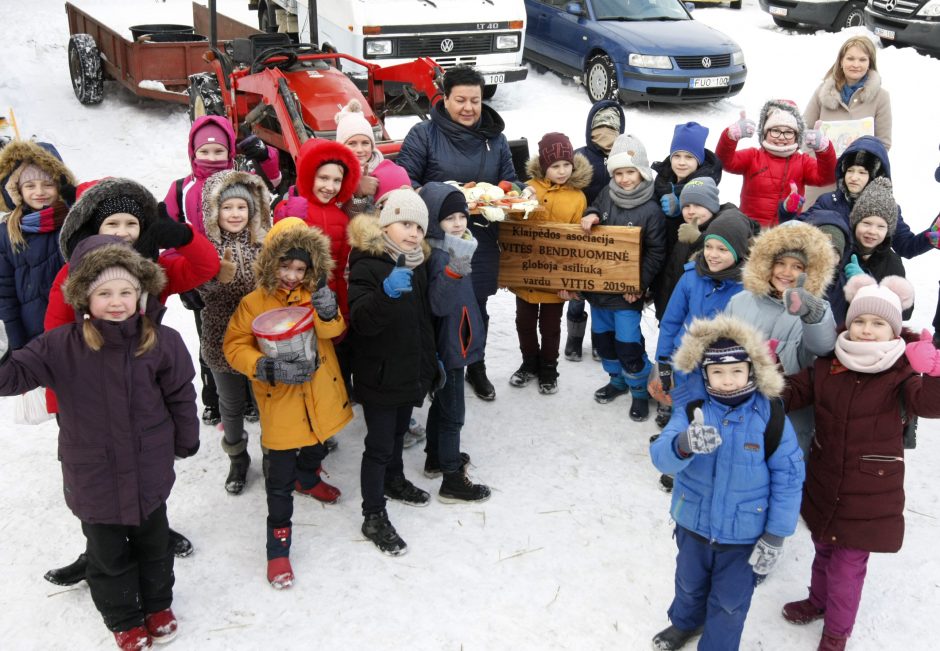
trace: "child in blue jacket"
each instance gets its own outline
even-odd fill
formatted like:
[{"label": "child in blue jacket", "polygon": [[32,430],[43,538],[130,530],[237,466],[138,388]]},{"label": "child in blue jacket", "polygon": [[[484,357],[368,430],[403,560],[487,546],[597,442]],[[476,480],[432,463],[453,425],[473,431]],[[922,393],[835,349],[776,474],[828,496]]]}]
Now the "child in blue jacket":
[{"label": "child in blue jacket", "polygon": [[786,418],[776,427],[780,442],[768,426],[772,411],[771,403],[783,392],[783,379],[762,336],[745,322],[723,315],[711,320],[694,320],[673,359],[676,370],[691,373],[700,367],[705,386],[699,400],[681,405],[649,451],[658,470],[676,475],[671,508],[678,550],[674,599],[667,613],[672,624],[652,638],[654,648],[664,650],[679,649],[700,633],[699,651],[738,649],[755,582],[755,576],[769,573],[781,556],[784,538],[793,534],[798,519],[805,468],[794,430]]}]

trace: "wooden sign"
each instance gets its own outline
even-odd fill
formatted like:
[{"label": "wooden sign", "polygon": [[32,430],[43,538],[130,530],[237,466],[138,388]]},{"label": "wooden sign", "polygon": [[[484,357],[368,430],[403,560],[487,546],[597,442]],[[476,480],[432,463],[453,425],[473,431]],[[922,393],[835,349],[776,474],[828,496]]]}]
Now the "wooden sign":
[{"label": "wooden sign", "polygon": [[499,223],[499,243],[501,251],[498,284],[512,288],[524,287],[552,291],[585,291],[622,294],[639,292],[640,282],[641,228],[624,226],[594,226],[588,235],[579,225],[507,220]]}]

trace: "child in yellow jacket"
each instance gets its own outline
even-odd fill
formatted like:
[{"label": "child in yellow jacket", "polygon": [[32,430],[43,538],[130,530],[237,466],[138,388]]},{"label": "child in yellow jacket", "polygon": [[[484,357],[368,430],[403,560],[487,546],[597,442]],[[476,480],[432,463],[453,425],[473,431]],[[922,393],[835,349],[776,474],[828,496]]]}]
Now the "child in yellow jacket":
[{"label": "child in yellow jacket", "polygon": [[[267,578],[275,589],[290,587],[294,579],[289,559],[294,490],[326,502],[336,502],[341,492],[320,479],[321,463],[327,452],[323,442],[343,428],[352,418],[352,411],[331,339],[342,334],[346,327],[334,295],[324,282],[333,268],[329,239],[317,229],[308,227],[300,218],[286,218],[276,223],[266,237],[255,266],[257,289],[243,298],[231,320],[223,342],[224,355],[232,368],[250,378],[260,413],[263,447],[266,451],[267,463],[265,484],[267,496]],[[269,310],[291,306],[312,307],[315,311],[316,350],[313,360],[271,358],[261,351],[252,329],[254,318]]]}]

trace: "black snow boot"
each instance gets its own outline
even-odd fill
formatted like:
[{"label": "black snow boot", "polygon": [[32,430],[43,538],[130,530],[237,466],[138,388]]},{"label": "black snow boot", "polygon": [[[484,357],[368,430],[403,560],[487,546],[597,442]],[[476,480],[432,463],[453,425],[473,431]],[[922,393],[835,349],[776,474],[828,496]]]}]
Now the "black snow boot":
[{"label": "black snow boot", "polygon": [[247,401],[245,407],[243,415],[244,420],[249,423],[257,423],[260,419],[260,415],[255,404],[251,401]]},{"label": "black snow boot", "polygon": [[532,357],[524,357],[523,361],[519,369],[512,374],[509,380],[510,385],[516,387],[523,387],[528,385],[532,380],[536,378],[539,372],[539,359],[536,355]]},{"label": "black snow boot", "polygon": [[[424,466],[423,474],[429,478],[436,478],[442,475],[439,459],[437,453],[428,451],[426,454],[426,460]],[[459,452],[461,470],[464,469],[470,462],[470,455],[464,452]]]},{"label": "black snow boot", "polygon": [[486,501],[491,495],[490,488],[484,485],[472,483],[466,473],[465,467],[453,473],[444,473],[442,483],[438,495],[439,501],[443,503],[474,502]]},{"label": "black snow boot", "polygon": [[388,499],[412,506],[423,507],[428,505],[430,498],[429,493],[417,487],[402,475],[398,475],[390,480],[386,480],[384,487],[384,495]]},{"label": "black snow boot", "polygon": [[476,396],[481,399],[487,401],[491,401],[495,399],[495,388],[487,377],[485,363],[481,361],[469,365],[466,370],[466,380],[471,386]]},{"label": "black snow boot", "polygon": [[672,414],[672,406],[657,403],[657,411],[655,419],[655,422],[658,427],[663,428],[668,424]]},{"label": "black snow boot", "polygon": [[649,400],[646,398],[641,398],[634,396],[632,402],[629,413],[631,420],[638,422],[642,422],[647,420],[649,416]]},{"label": "black snow boot", "polygon": [[582,361],[582,346],[586,328],[587,316],[585,313],[580,320],[567,319],[567,338],[564,353],[565,358],[570,361],[578,362]]},{"label": "black snow boot", "polygon": [[187,557],[193,553],[194,549],[192,544],[186,537],[172,529],[169,529],[169,547],[171,552],[178,558]]},{"label": "black snow boot", "polygon": [[669,627],[657,633],[652,640],[653,648],[658,651],[674,651],[680,649],[694,637],[702,633],[703,628],[701,627],[691,631],[686,631],[679,629],[674,626]]},{"label": "black snow boot", "polygon": [[83,552],[74,562],[66,566],[50,570],[44,574],[44,579],[54,584],[62,586],[72,586],[86,579],[87,557]]},{"label": "black snow boot", "polygon": [[239,454],[230,456],[230,470],[225,484],[225,488],[228,493],[234,495],[238,495],[242,493],[246,484],[247,474],[250,464],[251,459],[247,451],[243,451]]},{"label": "black snow boot", "polygon": [[558,390],[558,379],[559,375],[557,369],[557,361],[553,362],[548,362],[541,360],[538,373],[538,389],[540,394],[555,394]]},{"label": "black snow boot", "polygon": [[629,392],[631,390],[626,386],[619,386],[612,381],[594,392],[594,398],[598,403],[603,404],[609,403],[616,398]]},{"label": "black snow boot", "polygon": [[210,426],[216,426],[222,421],[218,407],[206,406],[201,417],[203,424]]},{"label": "black snow boot", "polygon": [[404,555],[407,551],[407,544],[398,534],[389,521],[387,513],[384,509],[377,513],[366,514],[362,527],[362,533],[375,544],[382,553],[393,556]]}]

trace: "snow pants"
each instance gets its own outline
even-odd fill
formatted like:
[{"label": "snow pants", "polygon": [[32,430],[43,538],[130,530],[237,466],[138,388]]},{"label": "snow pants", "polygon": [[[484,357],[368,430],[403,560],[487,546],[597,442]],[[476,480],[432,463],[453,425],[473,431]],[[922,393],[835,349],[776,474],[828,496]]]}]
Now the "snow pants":
[{"label": "snow pants", "polygon": [[645,342],[640,328],[641,311],[629,309],[613,310],[591,306],[591,321],[592,343],[601,358],[603,368],[611,377],[611,382],[620,388],[629,386],[632,396],[639,398],[649,398],[647,387],[648,378],[652,367],[645,351]]},{"label": "snow pants", "polygon": [[[561,332],[561,319],[565,303],[530,303],[516,296],[516,314],[515,323],[521,352],[524,360],[537,358],[550,363],[558,362]],[[541,345],[538,339],[541,334]]]},{"label": "snow pants", "polygon": [[362,506],[363,516],[384,510],[386,503],[384,492],[385,482],[396,476],[403,476],[403,438],[409,427],[414,405],[398,406],[385,406],[363,403],[363,411],[367,429],[361,467],[360,481],[363,499]]},{"label": "snow pants", "polygon": [[825,610],[824,628],[827,633],[835,637],[846,638],[851,635],[860,603],[870,553],[866,551],[839,547],[813,540],[816,551],[812,566],[811,583],[809,600],[815,607]]},{"label": "snow pants", "polygon": [[444,386],[436,392],[427,415],[425,453],[438,459],[440,468],[445,472],[455,472],[460,469],[460,434],[465,421],[464,376],[464,368],[446,370],[446,380]]},{"label": "snow pants", "polygon": [[290,527],[293,510],[293,494],[296,482],[304,489],[313,488],[320,480],[318,471],[327,453],[325,446],[319,443],[311,446],[305,446],[298,449],[276,450],[269,450],[267,454],[268,460],[268,472],[265,483],[268,510],[267,523],[268,528],[277,528]]}]

